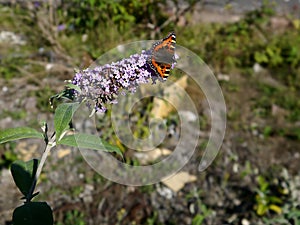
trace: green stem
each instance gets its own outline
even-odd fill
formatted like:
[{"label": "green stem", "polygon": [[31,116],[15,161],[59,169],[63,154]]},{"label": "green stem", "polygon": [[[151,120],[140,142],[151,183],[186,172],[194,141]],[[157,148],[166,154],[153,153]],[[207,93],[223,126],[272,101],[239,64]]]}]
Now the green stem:
[{"label": "green stem", "polygon": [[49,155],[50,151],[54,146],[55,148],[56,143],[55,141],[56,135],[54,134],[51,138],[46,147],[43,153],[39,164],[36,172],[34,181],[33,182],[30,190],[27,196],[26,197],[26,202],[30,202],[31,200],[34,196],[33,192],[34,192],[37,181],[41,173],[42,169],[44,165],[48,155]]}]

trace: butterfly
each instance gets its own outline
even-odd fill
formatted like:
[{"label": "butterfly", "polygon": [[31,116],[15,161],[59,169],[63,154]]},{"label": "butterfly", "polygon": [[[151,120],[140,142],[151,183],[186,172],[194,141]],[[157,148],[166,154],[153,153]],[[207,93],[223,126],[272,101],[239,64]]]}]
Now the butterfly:
[{"label": "butterfly", "polygon": [[153,45],[151,49],[151,54],[148,60],[148,63],[155,74],[165,80],[168,78],[172,65],[172,63],[175,63],[175,55],[176,36],[174,32],[171,32],[169,35],[162,40],[155,43]]}]

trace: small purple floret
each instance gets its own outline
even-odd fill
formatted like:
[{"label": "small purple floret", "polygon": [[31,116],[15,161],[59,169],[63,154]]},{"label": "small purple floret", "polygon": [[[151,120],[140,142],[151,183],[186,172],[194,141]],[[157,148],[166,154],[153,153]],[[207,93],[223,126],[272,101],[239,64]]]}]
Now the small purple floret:
[{"label": "small purple floret", "polygon": [[72,81],[72,84],[77,85],[81,90],[81,92],[75,91],[74,97],[80,101],[84,99],[88,100],[86,104],[90,107],[92,106],[96,111],[105,112],[106,110],[105,104],[117,104],[117,97],[119,93],[124,94],[124,90],[127,90],[132,93],[136,92],[136,87],[142,84],[148,83],[152,80],[154,83],[157,78],[157,76],[149,66],[147,62],[150,52],[148,51],[142,51],[142,53],[132,55],[128,58],[102,66],[98,66],[94,68],[88,68],[83,70],[77,71]]}]

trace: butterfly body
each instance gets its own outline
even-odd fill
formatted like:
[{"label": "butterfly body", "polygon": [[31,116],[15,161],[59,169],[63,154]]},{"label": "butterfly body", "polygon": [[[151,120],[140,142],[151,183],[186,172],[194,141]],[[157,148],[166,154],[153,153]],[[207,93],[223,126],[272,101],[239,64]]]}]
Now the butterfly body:
[{"label": "butterfly body", "polygon": [[166,80],[169,76],[172,65],[172,63],[175,63],[175,59],[174,55],[175,53],[176,37],[175,33],[172,32],[165,38],[161,41],[154,43],[151,49],[151,55],[149,58],[148,63],[153,71],[164,80]]}]

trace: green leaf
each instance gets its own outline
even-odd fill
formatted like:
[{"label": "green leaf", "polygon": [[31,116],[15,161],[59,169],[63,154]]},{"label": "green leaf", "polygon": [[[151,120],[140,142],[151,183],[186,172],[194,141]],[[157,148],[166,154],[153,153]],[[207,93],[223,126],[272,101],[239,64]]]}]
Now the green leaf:
[{"label": "green leaf", "polygon": [[2,144],[6,142],[13,141],[26,138],[37,138],[44,139],[43,133],[39,132],[36,130],[32,128],[26,127],[19,127],[15,128],[11,128],[4,130],[0,131],[0,144]]},{"label": "green leaf", "polygon": [[35,177],[38,165],[38,161],[37,159],[33,159],[26,162],[24,162],[20,160],[18,160],[12,163],[11,167],[11,171],[14,181],[16,185],[25,197],[31,197],[27,195],[33,193],[30,193],[32,185],[35,179]]},{"label": "green leaf", "polygon": [[73,89],[78,92],[81,92],[81,90],[79,86],[78,86],[70,83],[66,85],[67,88],[72,89]]},{"label": "green leaf", "polygon": [[109,152],[114,152],[122,156],[122,153],[118,147],[111,145],[106,142],[102,140],[97,136],[88,134],[75,134],[73,135],[69,135],[62,138],[58,143],[59,144],[67,145],[69,146],[87,149],[91,149],[104,151]]},{"label": "green leaf", "polygon": [[62,134],[65,130],[69,129],[69,123],[70,123],[73,116],[73,115],[78,108],[79,107],[79,103],[62,103],[64,104],[60,104],[55,111],[54,121],[54,125],[56,133],[57,140],[60,140]]},{"label": "green leaf", "polygon": [[264,52],[255,52],[254,57],[256,62],[261,63],[268,63],[269,61],[269,60],[267,56]]},{"label": "green leaf", "polygon": [[80,88],[77,86],[73,84],[67,84],[65,90],[61,91],[61,92],[50,97],[49,99],[51,107],[55,106],[54,105],[54,101],[57,100],[71,100],[71,102],[74,98],[74,90],[78,92],[81,92]]},{"label": "green leaf", "polygon": [[192,225],[201,225],[204,219],[205,219],[203,215],[198,214],[193,218],[192,223]]},{"label": "green leaf", "polygon": [[54,221],[53,220],[52,210],[46,202],[28,202],[21,206],[16,208],[13,213],[13,224],[16,225],[53,225]]},{"label": "green leaf", "polygon": [[257,206],[257,210],[256,211],[259,216],[263,216],[268,210],[268,207],[266,205],[260,204]]},{"label": "green leaf", "polygon": [[271,204],[269,207],[269,209],[277,213],[277,214],[281,214],[282,212],[282,211],[281,207],[274,204]]}]

